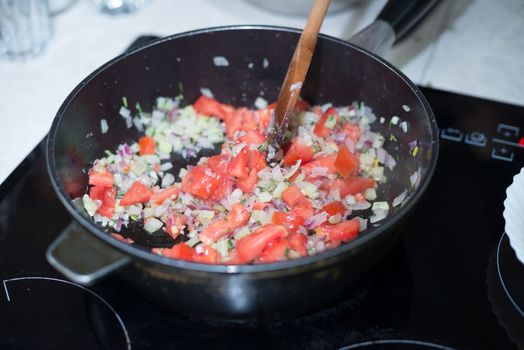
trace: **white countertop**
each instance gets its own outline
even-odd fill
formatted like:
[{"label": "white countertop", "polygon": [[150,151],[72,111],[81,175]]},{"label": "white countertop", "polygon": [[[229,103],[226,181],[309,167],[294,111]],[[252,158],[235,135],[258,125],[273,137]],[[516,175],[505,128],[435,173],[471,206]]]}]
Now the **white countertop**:
[{"label": "white countertop", "polygon": [[[120,53],[139,35],[150,34],[162,36],[204,27],[237,24],[260,24],[302,27],[306,18],[274,14],[261,9],[241,0],[196,0],[190,1],[152,0],[148,6],[133,14],[113,17],[96,12],[89,0],[79,0],[72,8],[54,18],[54,36],[45,53],[40,57],[24,62],[0,62],[0,184],[46,134],[61,103],[73,88],[88,74],[107,61]],[[524,0],[444,0],[412,35],[393,49],[386,57],[417,84],[511,103],[524,106]],[[368,0],[349,7],[345,10],[328,16],[322,28],[323,33],[345,39],[368,24],[379,11],[386,0]]]}]

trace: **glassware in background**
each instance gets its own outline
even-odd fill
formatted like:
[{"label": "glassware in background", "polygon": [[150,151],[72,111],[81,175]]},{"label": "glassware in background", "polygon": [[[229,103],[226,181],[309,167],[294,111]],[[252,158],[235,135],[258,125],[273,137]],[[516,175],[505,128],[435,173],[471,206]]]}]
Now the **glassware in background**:
[{"label": "glassware in background", "polygon": [[40,55],[45,49],[52,36],[52,25],[47,0],[0,0],[0,59],[17,60],[23,60]]},{"label": "glassware in background", "polygon": [[95,5],[99,11],[105,13],[115,15],[134,12],[146,5],[150,0],[92,0]]}]

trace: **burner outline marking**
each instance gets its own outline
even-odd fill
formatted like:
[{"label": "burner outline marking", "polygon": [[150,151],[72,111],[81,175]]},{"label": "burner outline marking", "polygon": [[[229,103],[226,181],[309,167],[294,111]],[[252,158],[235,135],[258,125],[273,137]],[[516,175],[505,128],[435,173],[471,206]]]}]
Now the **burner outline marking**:
[{"label": "burner outline marking", "polygon": [[508,298],[513,305],[520,314],[520,315],[524,317],[524,311],[520,309],[519,305],[515,302],[513,298],[507,289],[504,282],[500,268],[500,263],[499,258],[501,245],[503,240],[504,236],[507,236],[506,232],[504,232],[501,237],[498,244],[497,251],[496,259],[497,265],[497,270],[500,282]]},{"label": "burner outline marking", "polygon": [[113,312],[117,319],[124,333],[127,346],[127,350],[131,350],[131,344],[129,336],[126,328],[120,316],[112,306],[104,299],[99,295],[91,290],[79,284],[69,281],[61,279],[49,277],[31,276],[33,277],[19,277],[8,279],[2,280],[7,301],[11,303],[11,301],[7,286],[7,282],[11,282],[23,280],[45,280],[59,282],[75,286],[80,288],[88,292],[97,298],[101,301]]}]

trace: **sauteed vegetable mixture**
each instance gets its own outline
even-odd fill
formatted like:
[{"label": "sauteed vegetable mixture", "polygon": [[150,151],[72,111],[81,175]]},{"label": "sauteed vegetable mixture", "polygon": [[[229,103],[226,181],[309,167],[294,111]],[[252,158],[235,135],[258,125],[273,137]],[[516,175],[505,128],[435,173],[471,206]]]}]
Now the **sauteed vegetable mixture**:
[{"label": "sauteed vegetable mixture", "polygon": [[[153,113],[146,113],[137,105],[137,115],[133,117],[125,99],[120,113],[130,128],[134,125],[145,135],[132,144],[121,144],[115,152],[106,151],[106,157],[95,160],[89,172],[89,190],[82,198],[85,209],[94,221],[108,228],[115,238],[134,243],[118,233],[132,222],[143,225],[145,235],[162,230],[175,240],[171,248],[154,248],[152,252],[166,257],[202,263],[225,264],[267,263],[308,256],[340,245],[356,238],[369,225],[386,217],[390,206],[387,202],[378,200],[376,188],[386,181],[384,168],[394,169],[396,161],[383,148],[384,136],[371,131],[370,125],[378,121],[369,107],[360,103],[339,107],[329,105],[313,106],[302,100],[297,103],[296,114],[281,161],[270,166],[266,162],[265,136],[274,106],[259,98],[255,103],[257,109],[239,108],[216,101],[207,90],[193,105],[181,107],[178,99],[158,98]],[[201,150],[212,148],[218,143],[222,143],[220,154],[199,159],[197,164],[172,173],[171,156],[176,152],[186,158],[195,157]],[[398,205],[404,198],[397,198],[393,205]],[[368,216],[361,215],[367,209]]]}]

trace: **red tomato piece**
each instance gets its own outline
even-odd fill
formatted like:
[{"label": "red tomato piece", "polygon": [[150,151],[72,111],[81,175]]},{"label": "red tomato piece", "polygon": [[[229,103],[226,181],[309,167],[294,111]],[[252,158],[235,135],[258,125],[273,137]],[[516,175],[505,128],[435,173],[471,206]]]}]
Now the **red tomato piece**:
[{"label": "red tomato piece", "polygon": [[259,122],[259,130],[262,134],[266,134],[265,133],[268,128],[271,121],[271,117],[272,113],[270,106],[269,105],[266,109],[260,110],[256,112],[258,116]]},{"label": "red tomato piece", "polygon": [[263,210],[270,205],[269,203],[259,202],[255,202],[253,205],[252,211],[253,210]]},{"label": "red tomato piece", "polygon": [[143,137],[139,139],[139,153],[141,156],[146,155],[153,155],[155,152],[155,140],[150,136],[143,136]]},{"label": "red tomato piece", "polygon": [[324,183],[322,187],[325,189],[338,189],[341,197],[345,197],[348,195],[355,195],[364,191],[367,189],[376,187],[376,181],[372,179],[359,177],[349,177],[345,179],[336,179],[330,182]]},{"label": "red tomato piece", "polygon": [[197,250],[201,250],[200,249],[194,249],[193,252],[192,258],[193,262],[208,264],[215,264],[220,262],[220,258],[216,250],[211,247],[204,245],[200,245],[203,249],[201,253],[197,253]]},{"label": "red tomato piece", "polygon": [[339,146],[339,151],[334,164],[336,170],[339,175],[345,178],[349,176],[350,174],[355,173],[359,165],[359,161],[358,157],[351,153],[347,148],[343,146]]},{"label": "red tomato piece", "polygon": [[166,223],[166,232],[174,239],[176,239],[183,230],[185,226],[186,222],[186,216],[181,214],[172,214],[168,219]]},{"label": "red tomato piece", "polygon": [[317,234],[327,236],[329,240],[337,242],[348,242],[354,239],[358,236],[360,225],[358,219],[352,219],[335,225],[325,224],[321,225],[315,230]]},{"label": "red tomato piece", "polygon": [[223,120],[227,120],[232,108],[232,107],[221,103],[214,99],[204,95],[202,95],[197,99],[193,105],[193,107],[196,111],[199,114],[207,116],[215,116]]},{"label": "red tomato piece", "polygon": [[114,176],[112,173],[108,172],[104,172],[90,171],[89,174],[89,184],[95,186],[100,186],[104,188],[112,187],[114,183]]},{"label": "red tomato piece", "polygon": [[304,218],[292,211],[289,212],[274,212],[272,216],[272,223],[275,224],[286,226],[290,232],[297,232],[299,226],[304,226]]},{"label": "red tomato piece", "polygon": [[94,186],[90,188],[89,195],[90,198],[94,200],[98,200],[102,201],[104,196],[105,190],[106,192],[107,187],[100,186],[98,185],[99,186]]},{"label": "red tomato piece", "polygon": [[235,110],[234,111],[229,118],[228,116],[227,120],[225,120],[226,132],[226,133],[229,139],[233,140],[235,135],[236,131],[242,130],[242,126],[245,112],[247,111],[247,108],[239,108]]},{"label": "red tomato piece", "polygon": [[330,215],[335,215],[339,214],[343,215],[346,210],[345,206],[339,201],[334,201],[336,202],[329,203],[322,207],[322,210],[329,214]]},{"label": "red tomato piece", "polygon": [[314,214],[314,210],[312,204],[310,200],[304,197],[302,200],[291,209],[291,212],[300,217],[304,220],[313,215]]},{"label": "red tomato piece", "polygon": [[307,248],[307,240],[308,240],[306,235],[295,232],[296,233],[291,233],[289,237],[289,244],[290,248],[296,251],[300,256],[301,257],[307,256],[308,255]]},{"label": "red tomato piece", "polygon": [[346,136],[350,139],[355,143],[357,143],[360,138],[361,134],[361,132],[359,126],[352,123],[348,122],[343,125],[342,130]]},{"label": "red tomato piece", "polygon": [[194,249],[188,245],[184,243],[179,243],[170,248],[166,248],[157,250],[160,254],[166,257],[176,259],[188,261],[192,261],[194,252]]},{"label": "red tomato piece", "polygon": [[246,131],[253,131],[258,130],[258,124],[256,118],[255,111],[247,109],[243,112],[243,116],[241,130]]},{"label": "red tomato piece", "polygon": [[240,189],[245,193],[250,193],[258,182],[257,170],[254,168],[252,168],[249,173],[249,174],[248,178],[244,179],[240,179],[237,181],[237,185],[239,189]]},{"label": "red tomato piece", "polygon": [[218,188],[221,182],[219,176],[213,173],[210,169],[203,166],[194,166],[182,179],[181,191],[188,192],[201,198],[206,199]]},{"label": "red tomato piece", "polygon": [[260,256],[257,260],[257,262],[266,263],[281,261],[288,259],[287,255],[289,251],[289,242],[287,238],[283,238],[269,243],[263,251]]},{"label": "red tomato piece", "polygon": [[110,187],[105,190],[102,201],[102,204],[100,208],[98,208],[98,213],[108,218],[112,218],[113,215],[116,202],[116,188],[112,187]]},{"label": "red tomato piece", "polygon": [[240,143],[244,142],[249,145],[254,144],[262,144],[266,141],[266,137],[256,130],[251,130],[251,129],[246,131],[246,133],[237,139],[237,142]]},{"label": "red tomato piece", "polygon": [[299,99],[296,102],[294,110],[295,113],[299,113],[305,111],[306,111],[310,108],[310,104],[307,101]]},{"label": "red tomato piece", "polygon": [[217,202],[231,194],[233,190],[234,181],[224,176],[220,176],[219,179],[219,184],[216,189],[212,192],[208,198],[208,199],[212,201]]},{"label": "red tomato piece", "polygon": [[244,179],[248,178],[249,174],[248,166],[249,160],[249,152],[246,146],[239,153],[238,155],[234,157],[228,166],[228,173],[231,175],[236,177],[240,179]]},{"label": "red tomato piece", "polygon": [[230,155],[220,154],[208,158],[207,162],[207,166],[211,169],[216,173],[222,175],[226,175],[228,170],[227,170],[230,158]]},{"label": "red tomato piece", "polygon": [[301,158],[301,166],[314,159],[314,151],[312,147],[307,146],[300,143],[295,139],[294,139],[291,144],[289,148],[286,152],[283,159],[283,164],[289,166],[294,165]]},{"label": "red tomato piece", "polygon": [[332,128],[328,128],[326,125],[326,122],[329,122],[331,118],[335,118],[335,123],[339,121],[340,119],[338,112],[332,107],[331,107],[326,110],[326,111],[320,118],[313,131],[314,134],[318,136],[323,138],[328,137],[330,133]]},{"label": "red tomato piece", "polygon": [[306,175],[310,175],[312,172],[313,168],[317,167],[322,168],[326,168],[328,174],[333,174],[336,172],[335,167],[335,163],[337,156],[336,154],[331,154],[333,155],[329,155],[321,157],[313,161],[308,162],[308,163],[303,166],[301,166],[301,171],[303,171]]},{"label": "red tomato piece", "polygon": [[170,198],[172,199],[176,199],[179,193],[179,188],[175,186],[171,186],[158,192],[152,194],[149,200],[154,203],[160,205],[166,200]]},{"label": "red tomato piece", "polygon": [[281,197],[284,202],[289,206],[287,207],[292,207],[302,200],[303,199],[305,199],[305,197],[300,190],[296,185],[292,185],[284,190],[281,194]]},{"label": "red tomato piece", "polygon": [[260,152],[256,150],[251,150],[250,153],[250,159],[249,164],[250,168],[253,168],[258,172],[263,169],[267,166],[266,160],[266,156],[265,152]]},{"label": "red tomato piece", "polygon": [[119,205],[127,206],[148,201],[151,197],[153,193],[150,188],[146,186],[140,181],[135,181],[127,191],[122,198]]},{"label": "red tomato piece", "polygon": [[232,233],[235,229],[246,224],[249,219],[250,215],[246,208],[240,203],[237,203],[233,205],[232,209],[228,215],[227,218],[218,220],[205,227],[203,231],[199,235],[200,240],[206,244],[211,244],[215,242],[221,238],[227,235]]},{"label": "red tomato piece", "polygon": [[236,249],[240,262],[247,263],[252,261],[259,257],[268,244],[272,242],[287,236],[287,230],[281,225],[267,224],[260,227],[250,234],[237,241]]}]

